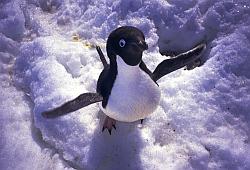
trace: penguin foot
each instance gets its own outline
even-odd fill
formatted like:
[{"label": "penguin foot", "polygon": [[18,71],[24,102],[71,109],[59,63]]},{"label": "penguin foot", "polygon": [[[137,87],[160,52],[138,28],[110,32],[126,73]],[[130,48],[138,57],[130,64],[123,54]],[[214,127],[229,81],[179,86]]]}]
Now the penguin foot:
[{"label": "penguin foot", "polygon": [[111,136],[111,133],[113,127],[116,131],[116,125],[115,127],[116,121],[116,120],[111,118],[107,116],[105,119],[102,130],[102,132],[107,128],[108,131]]}]

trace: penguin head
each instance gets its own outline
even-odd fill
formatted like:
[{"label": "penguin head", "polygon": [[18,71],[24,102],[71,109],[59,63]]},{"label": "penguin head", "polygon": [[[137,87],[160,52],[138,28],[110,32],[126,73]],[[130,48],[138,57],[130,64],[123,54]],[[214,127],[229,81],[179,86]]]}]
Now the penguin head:
[{"label": "penguin head", "polygon": [[107,47],[106,45],[108,57],[110,58],[111,62],[115,60],[116,60],[116,56],[119,55],[127,65],[134,66],[139,65],[142,59],[142,55],[143,51],[148,49],[148,45],[146,44],[144,34],[137,28],[130,26],[124,26],[118,28],[111,32],[111,33],[108,38],[107,43]]}]

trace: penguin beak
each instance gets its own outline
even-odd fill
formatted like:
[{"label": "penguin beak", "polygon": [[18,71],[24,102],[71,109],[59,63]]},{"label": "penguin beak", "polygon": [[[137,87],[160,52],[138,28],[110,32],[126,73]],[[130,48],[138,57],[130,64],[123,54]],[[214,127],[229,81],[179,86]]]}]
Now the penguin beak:
[{"label": "penguin beak", "polygon": [[146,42],[141,40],[137,43],[137,44],[139,48],[143,51],[148,49],[148,46]]},{"label": "penguin beak", "polygon": [[148,49],[148,45],[147,44],[144,40],[140,40],[140,41],[130,43],[131,46],[135,48],[133,49],[138,52],[142,52]]}]

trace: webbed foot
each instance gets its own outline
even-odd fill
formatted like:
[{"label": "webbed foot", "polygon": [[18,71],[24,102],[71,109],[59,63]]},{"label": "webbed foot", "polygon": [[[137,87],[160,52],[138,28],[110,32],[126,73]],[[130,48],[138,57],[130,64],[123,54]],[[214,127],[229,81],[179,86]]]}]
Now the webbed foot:
[{"label": "webbed foot", "polygon": [[102,130],[102,132],[107,128],[108,131],[111,136],[111,133],[113,127],[116,131],[116,125],[115,127],[116,121],[116,120],[111,118],[107,116],[105,119]]}]

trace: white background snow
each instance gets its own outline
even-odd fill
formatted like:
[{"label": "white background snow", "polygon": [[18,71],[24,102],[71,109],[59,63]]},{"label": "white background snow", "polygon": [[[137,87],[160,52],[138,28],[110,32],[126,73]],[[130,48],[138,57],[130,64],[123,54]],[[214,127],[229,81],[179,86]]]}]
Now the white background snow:
[{"label": "white background snow", "polygon": [[[250,0],[121,0],[76,0],[25,0],[0,0],[0,139],[0,170],[6,170],[85,169],[89,170],[96,169],[104,170],[129,169],[161,170],[170,169],[250,169]],[[144,120],[143,125],[138,122],[130,123],[117,122],[117,130],[110,135],[106,132],[101,132],[104,116],[96,103],[92,105],[57,119],[47,120],[41,117],[41,112],[57,106],[85,92],[95,92],[96,83],[102,67],[98,54],[91,45],[100,45],[104,53],[106,40],[111,31],[121,25],[129,25],[136,26],[144,32],[149,48],[143,55],[144,60],[152,71],[165,57],[159,53],[176,54],[190,49],[201,42],[207,42],[207,49],[202,57],[203,65],[192,70],[181,69],[166,76],[159,81],[162,97],[159,107],[151,116]]]}]

